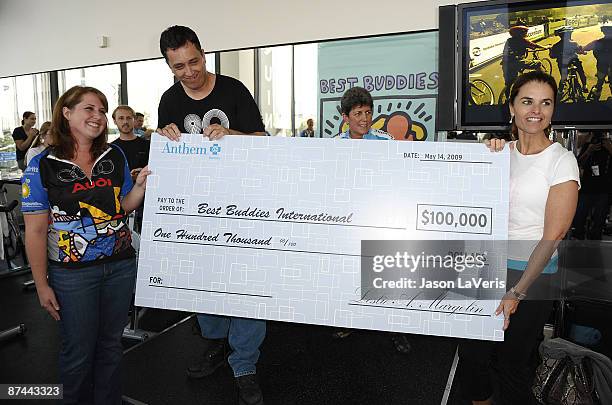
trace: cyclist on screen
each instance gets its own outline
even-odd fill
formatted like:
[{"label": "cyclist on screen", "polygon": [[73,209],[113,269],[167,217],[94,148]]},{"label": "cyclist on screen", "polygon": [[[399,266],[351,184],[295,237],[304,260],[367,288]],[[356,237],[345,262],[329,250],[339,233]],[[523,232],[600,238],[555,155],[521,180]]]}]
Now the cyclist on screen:
[{"label": "cyclist on screen", "polygon": [[519,73],[526,69],[539,69],[542,63],[538,60],[527,60],[528,49],[548,49],[548,47],[537,44],[526,38],[529,27],[522,25],[516,25],[509,28],[510,37],[506,41],[503,52],[502,61],[501,63],[506,87],[506,95],[507,97],[512,84]]},{"label": "cyclist on screen", "polygon": [[559,94],[561,94],[566,83],[568,74],[568,67],[572,65],[575,66],[582,85],[582,91],[587,93],[586,77],[582,63],[578,57],[578,54],[584,54],[586,53],[581,46],[571,39],[574,28],[570,26],[564,26],[555,30],[553,33],[561,39],[550,48],[550,57],[555,59],[561,75],[559,90]]},{"label": "cyclist on screen", "polygon": [[[600,28],[605,37],[593,41],[583,47],[584,52],[592,51],[597,61],[597,81],[593,90],[593,100],[599,100],[606,76],[608,77],[608,85],[609,83],[611,94],[612,92],[612,83],[610,83],[610,76],[612,72],[612,25],[602,25]],[[589,95],[589,99],[591,99],[591,95]]]}]

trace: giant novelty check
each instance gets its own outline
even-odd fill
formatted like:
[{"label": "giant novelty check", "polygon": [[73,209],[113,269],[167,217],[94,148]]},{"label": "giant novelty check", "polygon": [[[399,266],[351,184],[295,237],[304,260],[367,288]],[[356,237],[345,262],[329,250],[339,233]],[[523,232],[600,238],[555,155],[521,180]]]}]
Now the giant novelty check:
[{"label": "giant novelty check", "polygon": [[494,300],[458,300],[446,295],[424,301],[371,300],[360,293],[361,240],[507,239],[509,158],[507,153],[490,153],[482,144],[439,143],[242,136],[230,136],[211,142],[198,135],[184,134],[177,143],[155,135],[151,143],[150,166],[153,173],[148,180],[139,256],[136,303],[141,306],[293,322],[492,340],[503,340],[502,320],[492,315],[498,303]]}]

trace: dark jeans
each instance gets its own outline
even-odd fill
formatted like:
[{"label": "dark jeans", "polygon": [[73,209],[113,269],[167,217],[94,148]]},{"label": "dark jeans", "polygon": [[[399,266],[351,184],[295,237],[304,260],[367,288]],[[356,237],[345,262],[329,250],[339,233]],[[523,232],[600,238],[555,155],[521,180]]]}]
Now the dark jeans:
[{"label": "dark jeans", "polygon": [[64,404],[86,403],[101,404],[121,404],[120,372],[120,363],[123,351],[121,340],[122,332],[128,321],[128,314],[135,282],[136,268],[135,257],[76,269],[66,269],[50,262],[48,272],[50,285],[54,291],[60,307],[60,332],[62,345],[59,357],[60,381],[64,387]]},{"label": "dark jeans", "polygon": [[228,361],[236,377],[252,374],[256,374],[256,366],[260,353],[259,348],[265,338],[266,328],[266,320],[261,320],[217,315],[203,314],[198,314],[197,317],[203,336],[209,339],[216,339],[227,338],[232,351],[228,358]]},{"label": "dark jeans", "polygon": [[459,360],[457,375],[461,385],[462,396],[469,400],[485,400],[491,397],[496,390],[498,394],[495,398],[496,404],[511,405],[527,405],[535,402],[531,390],[538,358],[537,349],[542,336],[543,328],[551,312],[553,301],[533,301],[525,300],[519,304],[517,311],[510,317],[510,325],[505,334],[503,342],[484,341],[463,339],[459,345]]},{"label": "dark jeans", "polygon": [[[579,199],[573,223],[574,230],[573,235],[576,239],[585,239],[585,235],[590,240],[602,240],[602,233],[608,211],[609,203],[609,197],[607,192],[603,193],[581,193],[579,195]],[[585,229],[587,217],[590,213],[591,223],[589,229]]]}]

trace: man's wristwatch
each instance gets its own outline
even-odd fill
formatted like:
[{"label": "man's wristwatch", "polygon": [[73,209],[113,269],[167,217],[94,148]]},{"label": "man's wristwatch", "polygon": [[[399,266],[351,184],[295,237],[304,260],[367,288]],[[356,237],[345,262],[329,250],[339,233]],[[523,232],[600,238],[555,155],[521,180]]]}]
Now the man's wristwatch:
[{"label": "man's wristwatch", "polygon": [[510,294],[515,298],[520,301],[526,298],[527,294],[516,291],[515,287],[512,287],[509,291]]}]

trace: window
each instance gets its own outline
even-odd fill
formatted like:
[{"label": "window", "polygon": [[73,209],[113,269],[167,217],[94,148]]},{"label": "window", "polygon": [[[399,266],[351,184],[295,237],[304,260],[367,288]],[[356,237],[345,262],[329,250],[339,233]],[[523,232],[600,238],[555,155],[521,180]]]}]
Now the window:
[{"label": "window", "polygon": [[313,118],[315,126],[315,136],[318,136],[317,128],[321,126],[316,122],[317,108],[317,94],[318,44],[294,45],[294,75],[297,80],[294,80],[295,92],[295,120],[296,136],[307,127],[306,121]]},{"label": "window", "polygon": [[272,136],[293,136],[292,115],[292,46],[278,46],[280,47],[262,48],[259,51],[259,105],[266,130]]},{"label": "window", "polygon": [[8,176],[13,172],[16,176],[18,170],[15,155],[15,145],[11,135],[14,128],[20,125],[19,112],[17,108],[16,77],[10,78],[0,79],[0,119],[2,127],[2,132],[0,138],[0,172],[3,178]]},{"label": "window", "polygon": [[[220,73],[224,75],[232,77],[241,81],[250,92],[253,97],[255,86],[254,61],[254,49],[250,49],[246,50],[223,52],[220,55]],[[209,71],[213,71],[210,68]]]},{"label": "window", "polygon": [[206,68],[208,72],[210,72],[215,73],[216,65],[215,61],[216,55],[216,53],[205,53]]},{"label": "window", "polygon": [[143,113],[145,117],[144,128],[157,129],[158,113],[158,107],[160,99],[163,93],[174,83],[173,76],[168,66],[163,58],[160,59],[128,63],[127,68],[128,104],[137,112]]},{"label": "window", "polygon": [[13,129],[19,125],[20,121],[19,116],[20,116],[17,107],[16,78],[14,77],[8,78],[0,79],[0,122],[2,131],[2,135],[7,135],[10,137]]},{"label": "window", "polygon": [[42,123],[51,119],[51,108],[49,78],[48,72],[42,74],[26,75],[0,79],[0,123],[1,127],[0,138],[0,172],[5,176],[16,175],[19,171],[16,165],[15,156],[15,145],[11,135],[14,128],[20,126],[23,113],[27,111],[35,112],[37,119],[36,127],[39,128]]}]

